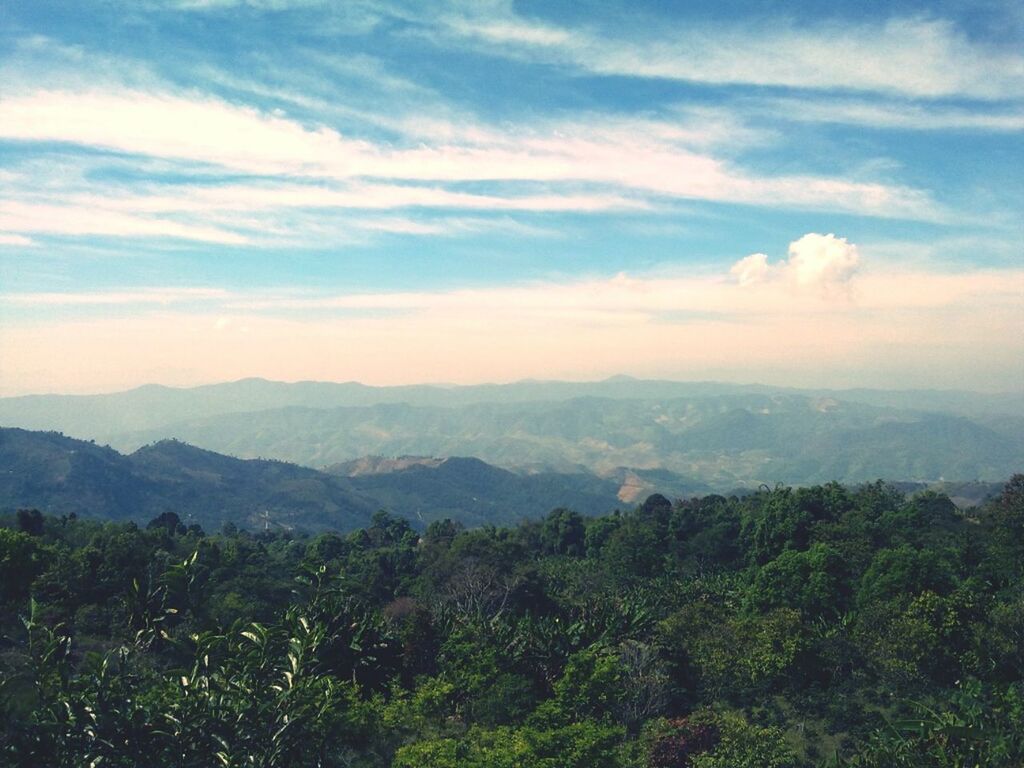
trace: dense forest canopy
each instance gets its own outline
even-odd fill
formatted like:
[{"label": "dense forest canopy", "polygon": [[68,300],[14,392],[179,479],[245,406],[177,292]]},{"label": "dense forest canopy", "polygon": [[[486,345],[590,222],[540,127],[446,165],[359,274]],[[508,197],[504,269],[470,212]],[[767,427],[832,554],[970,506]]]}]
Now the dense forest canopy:
[{"label": "dense forest canopy", "polygon": [[1024,477],[1018,474],[994,500],[964,513],[934,491],[907,497],[883,483],[766,489],[745,497],[706,496],[673,502],[657,494],[629,512],[589,519],[565,508],[517,527],[472,529],[441,520],[418,534],[405,519],[378,512],[367,527],[348,534],[249,533],[229,524],[214,534],[165,513],[144,527],[20,510],[0,526],[0,722],[0,763],[15,766],[317,766],[631,768],[753,768],[819,766],[1020,766],[1024,754]]}]

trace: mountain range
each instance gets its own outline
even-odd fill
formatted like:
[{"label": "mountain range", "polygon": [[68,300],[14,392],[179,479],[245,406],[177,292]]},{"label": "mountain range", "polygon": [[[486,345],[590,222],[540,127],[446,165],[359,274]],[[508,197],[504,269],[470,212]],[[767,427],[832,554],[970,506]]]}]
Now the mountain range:
[{"label": "mountain range", "polygon": [[[603,381],[582,383],[527,381],[504,385],[371,387],[356,383],[278,382],[255,379],[184,389],[151,385],[120,393],[87,396],[41,395],[0,399],[0,425],[31,430],[53,430],[110,446],[132,457],[140,449],[169,438],[238,458],[279,460],[318,470],[374,456],[472,456],[522,477],[553,475],[601,476],[624,499],[662,484],[678,495],[754,487],[762,483],[810,484],[832,480],[853,483],[881,478],[931,483],[943,480],[1002,481],[1024,466],[1024,393],[988,394],[949,391],[799,390],[753,385],[639,380],[621,376]],[[406,467],[411,473],[427,472],[423,463]]]}]

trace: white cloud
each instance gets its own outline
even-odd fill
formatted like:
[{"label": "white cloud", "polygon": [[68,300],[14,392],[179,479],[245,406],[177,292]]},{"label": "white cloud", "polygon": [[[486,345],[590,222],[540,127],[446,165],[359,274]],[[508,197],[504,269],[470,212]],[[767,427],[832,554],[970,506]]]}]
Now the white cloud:
[{"label": "white cloud", "polygon": [[67,142],[144,155],[187,159],[255,172],[299,172],[307,168],[320,168],[325,160],[338,169],[348,168],[351,176],[366,171],[365,154],[372,148],[364,142],[348,141],[329,128],[308,129],[294,121],[203,95],[154,94],[119,90],[86,92],[39,91],[0,100],[0,135],[10,139]]},{"label": "white cloud", "polygon": [[[1016,268],[939,271],[906,260],[896,268],[880,258],[863,264],[858,247],[839,236],[810,233],[791,242],[785,259],[773,264],[763,252],[747,256],[724,272],[619,275],[452,290],[327,294],[314,290],[229,291],[213,287],[154,287],[93,292],[0,294],[0,306],[64,307],[59,315],[20,318],[10,312],[0,342],[0,358],[19,361],[1,374],[0,387],[3,391],[114,389],[158,379],[181,384],[272,374],[278,378],[358,379],[378,383],[408,383],[430,379],[467,382],[535,377],[583,378],[627,371],[640,374],[756,380],[793,384],[1013,388],[1024,346],[1018,327],[1024,312],[1024,270]],[[97,318],[84,309],[105,306],[122,308],[115,316]],[[856,275],[857,291],[836,302],[834,292],[850,284]]]},{"label": "white cloud", "polygon": [[798,287],[815,287],[826,292],[847,285],[861,267],[861,261],[857,246],[833,234],[823,235],[815,233],[808,233],[789,245],[787,258],[774,265],[769,264],[767,255],[762,253],[753,254],[736,262],[729,272],[742,286],[777,281],[784,281]]},{"label": "white cloud", "polygon": [[730,274],[736,278],[741,286],[767,281],[771,273],[767,255],[762,253],[754,253],[736,262],[730,270]]},{"label": "white cloud", "polygon": [[[895,185],[806,176],[765,177],[752,175],[711,155],[690,149],[701,134],[691,126],[651,120],[596,119],[556,124],[533,130],[480,128],[457,135],[458,142],[441,141],[410,148],[348,139],[329,127],[313,126],[202,95],[108,91],[75,92],[45,91],[14,96],[0,102],[0,136],[20,140],[69,142],[141,155],[217,165],[246,172],[327,179],[336,182],[365,178],[424,182],[505,181],[537,182],[549,185],[550,193],[521,202],[504,194],[477,195],[446,191],[447,201],[508,210],[534,210],[542,200],[546,210],[579,210],[580,192],[560,189],[555,185],[595,185],[605,189],[585,193],[600,211],[608,208],[608,186],[652,197],[712,200],[756,205],[836,209],[870,215],[934,220],[944,215],[924,192]],[[390,190],[390,195],[439,197],[440,192]],[[309,198],[329,199],[326,194],[307,192]]]},{"label": "white cloud", "polygon": [[0,200],[0,230],[43,234],[154,238],[170,238],[231,245],[246,244],[249,238],[237,233],[201,224],[182,223],[165,219],[136,216],[103,208],[61,204],[48,204],[26,203],[10,200]]},{"label": "white cloud", "polygon": [[177,194],[135,195],[119,197],[78,196],[71,199],[77,204],[101,206],[118,210],[160,213],[172,212],[233,211],[257,211],[292,208],[317,209],[382,210],[418,208],[554,212],[588,212],[650,209],[650,205],[643,200],[612,194],[485,195],[451,191],[440,187],[359,183],[341,186],[334,184],[302,185],[284,183],[275,185],[239,184],[184,188]]},{"label": "white cloud", "polygon": [[[764,253],[747,257],[732,267],[731,276],[736,279],[747,272],[748,282],[759,281],[763,289],[751,292],[721,274],[638,276],[623,273],[610,277],[433,292],[354,293],[337,295],[233,295],[225,299],[224,306],[232,311],[261,312],[308,310],[376,310],[424,313],[435,317],[455,314],[484,323],[497,319],[519,322],[562,320],[583,317],[621,318],[631,324],[663,321],[682,311],[724,318],[822,316],[858,311],[911,309],[929,311],[967,304],[987,296],[998,306],[1020,306],[1024,301],[1019,288],[1023,271],[1010,269],[944,273],[915,268],[861,270],[858,277],[862,289],[852,301],[838,305],[826,291],[792,289],[844,286],[861,266],[856,246],[832,235],[807,235],[791,243],[789,259],[770,266]],[[911,293],[905,289],[910,283],[917,287]]]},{"label": "white cloud", "polygon": [[856,246],[850,243],[844,238],[838,238],[832,234],[824,235],[809,233],[789,245],[789,257],[786,266],[787,271],[791,272],[798,285],[834,285],[848,282],[858,269],[860,262],[860,257]]}]

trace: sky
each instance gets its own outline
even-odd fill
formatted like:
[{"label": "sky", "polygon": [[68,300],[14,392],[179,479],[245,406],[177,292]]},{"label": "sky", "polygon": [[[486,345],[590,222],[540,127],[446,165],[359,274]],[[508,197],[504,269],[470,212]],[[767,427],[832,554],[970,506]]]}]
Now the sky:
[{"label": "sky", "polygon": [[356,380],[371,384],[504,382],[526,378],[588,380],[615,375],[821,387],[928,388],[1021,391],[1024,377],[1024,6],[1017,2],[861,2],[557,2],[353,0],[3,0],[0,4],[0,394],[110,392],[148,383],[185,386],[257,376],[281,380]]}]

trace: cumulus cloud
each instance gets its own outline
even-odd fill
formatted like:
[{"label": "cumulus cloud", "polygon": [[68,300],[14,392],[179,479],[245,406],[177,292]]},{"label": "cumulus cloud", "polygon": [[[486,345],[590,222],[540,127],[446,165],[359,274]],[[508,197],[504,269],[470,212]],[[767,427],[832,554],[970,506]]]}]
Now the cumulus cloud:
[{"label": "cumulus cloud", "polygon": [[809,233],[789,245],[789,258],[786,264],[787,269],[799,285],[833,285],[847,283],[853,276],[859,267],[860,259],[857,247],[843,238],[838,238],[833,234],[824,235]]},{"label": "cumulus cloud", "polygon": [[730,270],[730,274],[743,286],[782,280],[798,287],[814,287],[827,292],[846,286],[860,269],[861,261],[857,246],[844,238],[829,234],[808,233],[789,245],[787,258],[775,264],[769,264],[767,255],[763,253],[752,254],[736,262]]},{"label": "cumulus cloud", "polygon": [[741,259],[734,264],[730,272],[738,281],[742,285],[747,285],[762,282],[768,279],[771,274],[772,270],[768,263],[768,256],[763,253],[755,253]]}]

